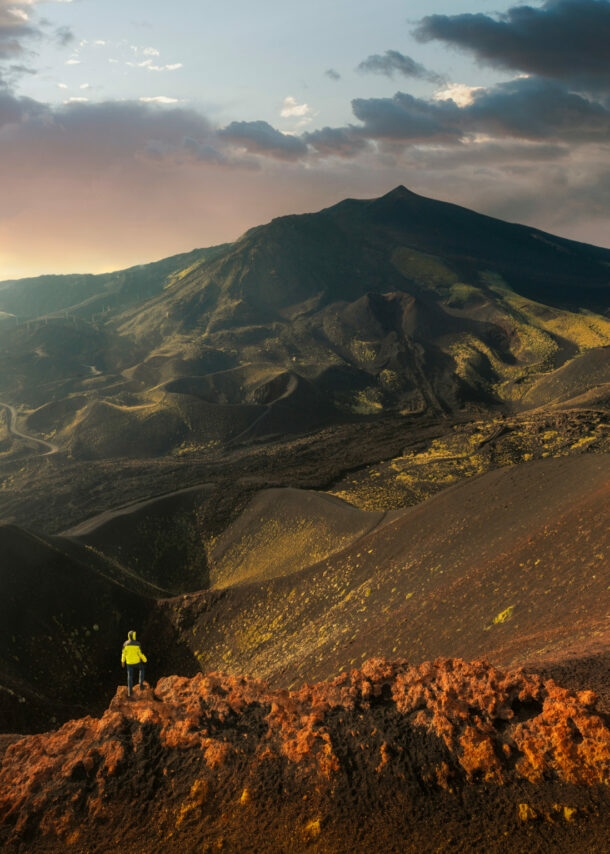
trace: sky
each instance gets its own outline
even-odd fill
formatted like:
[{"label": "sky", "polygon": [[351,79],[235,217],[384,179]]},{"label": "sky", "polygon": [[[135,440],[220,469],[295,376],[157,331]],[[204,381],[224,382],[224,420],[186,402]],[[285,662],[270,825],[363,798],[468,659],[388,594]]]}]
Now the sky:
[{"label": "sky", "polygon": [[420,194],[580,241],[610,247],[610,0],[534,0],[523,5],[496,0],[265,0],[172,0],[0,0],[0,280],[50,273],[104,272],[236,239],[249,228],[281,215],[319,210],[347,198],[375,198],[401,184]]}]

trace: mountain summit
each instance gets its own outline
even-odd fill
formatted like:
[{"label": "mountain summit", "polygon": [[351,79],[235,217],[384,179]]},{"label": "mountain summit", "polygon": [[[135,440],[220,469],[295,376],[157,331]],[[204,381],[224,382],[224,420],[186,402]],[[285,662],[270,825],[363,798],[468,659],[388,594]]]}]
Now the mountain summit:
[{"label": "mountain summit", "polygon": [[[318,213],[281,217],[249,231],[237,242],[106,277],[60,281],[27,284],[29,318],[5,326],[8,356],[0,383],[0,396],[26,401],[36,411],[31,417],[32,429],[54,437],[76,457],[164,454],[186,441],[225,442],[308,429],[342,420],[391,412],[442,415],[463,412],[533,408],[554,395],[567,400],[581,375],[583,390],[592,396],[609,378],[610,321],[604,314],[610,301],[610,251],[555,237],[528,227],[506,223],[451,204],[424,198],[401,186],[375,200],[346,200]],[[0,307],[8,316],[17,284],[0,290]]]}]

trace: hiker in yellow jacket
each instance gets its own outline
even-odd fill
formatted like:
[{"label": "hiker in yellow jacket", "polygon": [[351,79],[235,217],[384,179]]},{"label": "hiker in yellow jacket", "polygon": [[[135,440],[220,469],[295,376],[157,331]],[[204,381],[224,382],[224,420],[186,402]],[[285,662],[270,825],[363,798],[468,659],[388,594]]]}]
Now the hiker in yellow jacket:
[{"label": "hiker in yellow jacket", "polygon": [[140,642],[136,640],[136,631],[129,631],[127,640],[123,643],[121,661],[122,667],[127,667],[127,688],[128,696],[131,697],[133,688],[135,672],[137,668],[139,672],[139,687],[141,691],[144,687],[144,681],[145,669],[144,664],[148,661],[141,648]]}]

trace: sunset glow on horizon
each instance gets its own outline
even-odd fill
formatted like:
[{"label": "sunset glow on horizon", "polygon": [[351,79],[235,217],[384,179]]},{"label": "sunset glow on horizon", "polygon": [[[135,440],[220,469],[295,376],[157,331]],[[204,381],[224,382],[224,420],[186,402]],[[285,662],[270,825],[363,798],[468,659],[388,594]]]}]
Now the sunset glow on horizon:
[{"label": "sunset glow on horizon", "polygon": [[237,1],[228,8],[208,8],[192,0],[143,3],[133,0],[0,0],[0,173],[3,201],[0,218],[0,280],[50,273],[109,271],[236,239],[246,230],[281,215],[319,210],[349,197],[374,198],[402,184],[414,192],[580,241],[610,247],[610,0],[549,0],[521,5],[506,2],[493,14],[486,0],[382,1],[286,3]]}]

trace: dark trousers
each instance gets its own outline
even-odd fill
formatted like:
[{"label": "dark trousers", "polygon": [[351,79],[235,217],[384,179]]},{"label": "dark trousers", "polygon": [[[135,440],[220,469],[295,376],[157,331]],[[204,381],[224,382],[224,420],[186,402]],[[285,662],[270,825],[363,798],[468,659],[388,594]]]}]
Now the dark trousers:
[{"label": "dark trousers", "polygon": [[145,669],[143,663],[139,663],[134,665],[128,664],[126,665],[127,675],[127,682],[128,694],[130,695],[132,691],[134,683],[134,677],[137,670],[139,673],[139,685],[142,689],[144,682]]}]

